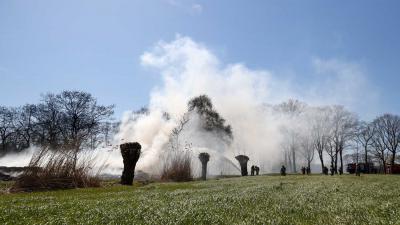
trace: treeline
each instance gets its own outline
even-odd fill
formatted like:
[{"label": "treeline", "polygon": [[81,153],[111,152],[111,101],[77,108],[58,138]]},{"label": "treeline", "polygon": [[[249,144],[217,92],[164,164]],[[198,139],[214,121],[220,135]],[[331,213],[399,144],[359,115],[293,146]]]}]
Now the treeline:
[{"label": "treeline", "polygon": [[17,152],[27,148],[33,145],[49,147],[51,149],[56,149],[63,148],[78,151],[83,147],[95,149],[101,143],[109,143],[116,128],[117,124],[111,121],[111,117],[113,114],[113,105],[106,106],[98,104],[96,99],[90,94],[82,91],[64,91],[55,95],[51,93],[44,95],[38,104],[29,104],[19,107],[10,107],[0,106],[0,155],[12,152]]},{"label": "treeline", "polygon": [[366,166],[373,164],[379,166],[380,172],[387,173],[391,165],[394,165],[399,162],[400,138],[400,116],[391,114],[384,114],[377,117],[371,121],[363,121],[358,119],[357,115],[340,106],[312,107],[296,100],[290,100],[272,108],[275,112],[279,112],[279,115],[283,115],[287,123],[283,125],[284,140],[282,144],[283,150],[283,164],[287,166],[291,172],[297,172],[298,162],[305,163],[301,166],[309,166],[314,159],[319,159],[322,172],[325,166],[330,168],[336,173],[342,174],[345,169],[345,165],[344,158],[355,163],[365,163]]}]

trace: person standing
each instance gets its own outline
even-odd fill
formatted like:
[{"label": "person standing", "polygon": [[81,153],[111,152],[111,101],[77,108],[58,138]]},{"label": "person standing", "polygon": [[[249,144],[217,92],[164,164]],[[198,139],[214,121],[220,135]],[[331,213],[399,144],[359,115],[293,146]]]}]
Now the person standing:
[{"label": "person standing", "polygon": [[286,168],[283,164],[280,171],[281,172],[281,176],[286,176]]}]

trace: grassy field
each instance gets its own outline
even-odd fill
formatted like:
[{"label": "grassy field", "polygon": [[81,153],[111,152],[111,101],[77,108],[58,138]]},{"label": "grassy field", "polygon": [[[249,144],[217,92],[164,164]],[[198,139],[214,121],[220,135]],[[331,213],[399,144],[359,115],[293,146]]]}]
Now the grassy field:
[{"label": "grassy field", "polygon": [[[266,176],[239,178],[231,178],[201,182],[175,183],[154,183],[143,186],[124,187],[119,185],[107,185],[101,188],[18,194],[0,194],[0,224],[158,224],[324,224],[400,224],[400,176],[393,176],[373,175],[358,177],[347,175],[342,177],[308,176]],[[3,183],[0,187],[8,186]]]}]

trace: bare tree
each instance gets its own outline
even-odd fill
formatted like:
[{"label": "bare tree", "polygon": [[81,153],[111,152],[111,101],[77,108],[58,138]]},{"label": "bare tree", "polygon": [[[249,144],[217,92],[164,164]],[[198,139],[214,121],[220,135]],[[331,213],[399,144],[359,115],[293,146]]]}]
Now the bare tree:
[{"label": "bare tree", "polygon": [[58,104],[61,111],[61,132],[64,142],[64,147],[65,147],[73,151],[74,163],[76,165],[78,153],[81,149],[82,145],[86,143],[90,138],[90,136],[100,132],[99,128],[102,122],[110,117],[113,113],[113,105],[107,106],[98,105],[96,100],[90,93],[75,91],[64,91],[60,94],[56,95],[56,103]]},{"label": "bare tree", "polygon": [[287,162],[288,168],[291,172],[295,173],[297,172],[296,167],[296,152],[298,151],[299,147],[299,134],[295,128],[291,127],[289,128],[285,128],[284,130],[285,140],[282,144],[285,154],[285,159]]},{"label": "bare tree", "polygon": [[[387,162],[388,156],[388,152],[386,147],[384,143],[384,137],[382,134],[382,132],[380,132],[377,130],[374,134],[372,141],[373,151],[373,155],[378,159],[379,159],[384,173],[386,174]],[[372,123],[375,127],[375,129],[379,129],[379,128],[376,123]]]},{"label": "bare tree", "polygon": [[[287,160],[290,166],[289,167],[293,173],[297,173],[296,157],[296,153],[299,147],[299,132],[296,128],[292,123],[290,127],[285,127],[283,130],[286,137],[283,145],[285,152],[286,150],[285,157],[285,161]],[[304,111],[307,106],[305,103],[298,101],[300,100],[289,99],[289,100],[278,105],[275,109],[279,112],[288,117],[289,120],[293,120],[298,119],[299,115],[304,112]]]},{"label": "bare tree", "polygon": [[313,142],[313,146],[316,151],[318,154],[319,159],[321,163],[321,169],[323,173],[324,171],[324,166],[325,168],[324,159],[324,155],[323,153],[327,150],[328,146],[329,138],[329,119],[327,111],[327,108],[316,108],[314,113],[313,111],[313,119],[311,123],[311,137]]},{"label": "bare tree", "polygon": [[335,172],[335,165],[336,161],[335,161],[337,158],[337,150],[336,152],[334,141],[333,143],[332,139],[329,139],[328,143],[327,141],[327,145],[325,149],[325,150],[330,157],[331,166],[331,170],[332,168]]},{"label": "bare tree", "polygon": [[12,135],[16,134],[17,131],[15,123],[15,118],[17,114],[15,108],[0,107],[0,137],[2,154],[4,154],[6,150],[7,151],[8,147],[11,143],[10,139],[11,139]]},{"label": "bare tree", "polygon": [[[390,160],[390,164],[395,165],[396,155],[399,149],[400,143],[400,117],[396,115],[389,114],[385,114],[373,120],[373,124],[375,131],[374,146],[380,155],[386,150],[391,153]],[[381,156],[382,163],[384,163],[383,157]]]},{"label": "bare tree", "polygon": [[363,150],[365,166],[366,164],[367,168],[368,172],[371,168],[369,168],[369,161],[370,163],[369,157],[369,153],[371,149],[373,146],[373,139],[375,130],[373,125],[364,121],[358,123],[355,139],[357,143],[357,155],[358,153],[359,144]]},{"label": "bare tree", "polygon": [[169,142],[169,150],[174,152],[179,151],[182,149],[181,138],[180,138],[183,131],[186,125],[189,121],[189,114],[187,113],[185,113],[178,122],[177,126],[172,130],[170,135]]},{"label": "bare tree", "polygon": [[50,93],[43,96],[42,101],[37,107],[37,126],[35,131],[38,139],[37,143],[43,146],[47,146],[51,149],[57,149],[61,144],[61,130],[62,126],[61,115],[61,109],[58,103],[55,95]]},{"label": "bare tree", "polygon": [[295,99],[290,99],[278,105],[277,110],[278,110],[291,116],[296,116],[303,112],[307,106],[307,104]]},{"label": "bare tree", "polygon": [[28,104],[18,109],[17,122],[17,128],[20,139],[22,139],[22,143],[20,143],[22,149],[30,147],[32,140],[33,142],[35,132],[35,128],[37,123],[36,119],[37,113],[37,106],[33,104]]},{"label": "bare tree", "polygon": [[311,170],[311,164],[314,159],[315,153],[314,143],[311,136],[307,133],[307,134],[302,136],[301,138],[300,145],[300,152],[305,160],[309,169]]},{"label": "bare tree", "polygon": [[331,121],[331,134],[330,141],[335,151],[334,157],[334,170],[337,174],[338,155],[340,160],[340,169],[339,171],[341,175],[343,172],[343,152],[347,145],[350,140],[354,137],[357,123],[357,119],[355,115],[347,110],[342,106],[333,106],[330,111],[331,117],[330,115]]},{"label": "bare tree", "polygon": [[118,131],[119,123],[117,122],[107,121],[103,123],[101,127],[102,139],[103,139],[102,142],[106,145],[104,146],[109,146],[110,144],[111,139],[113,136]]},{"label": "bare tree", "polygon": [[[57,95],[51,93],[44,95],[40,103],[36,105],[30,104],[18,108],[6,107],[0,107],[0,149],[3,154],[7,151],[23,150],[33,144],[45,147],[52,150],[69,149],[77,153],[84,143],[89,148],[95,148],[101,141],[104,124],[109,118],[113,112],[113,106],[106,106],[98,105],[96,99],[89,94],[84,92],[74,91],[65,91]],[[106,135],[108,140],[110,129]]]}]

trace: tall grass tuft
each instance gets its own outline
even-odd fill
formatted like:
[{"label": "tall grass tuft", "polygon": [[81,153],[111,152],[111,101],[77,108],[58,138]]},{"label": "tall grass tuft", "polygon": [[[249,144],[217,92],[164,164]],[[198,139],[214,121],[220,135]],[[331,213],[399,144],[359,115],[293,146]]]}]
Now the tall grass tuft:
[{"label": "tall grass tuft", "polygon": [[80,155],[78,162],[76,162],[72,151],[64,150],[52,151],[47,148],[43,148],[37,153],[33,155],[28,167],[19,177],[9,192],[26,192],[47,190],[64,189],[91,187],[100,187],[100,181],[99,176],[100,170],[96,173],[91,172],[94,164],[93,159],[88,156]]},{"label": "tall grass tuft", "polygon": [[164,164],[161,175],[161,179],[165,181],[173,181],[177,182],[192,181],[193,179],[192,162],[192,158],[191,151],[179,151],[171,153],[170,153],[164,163]]}]

